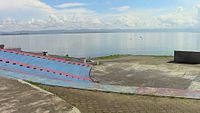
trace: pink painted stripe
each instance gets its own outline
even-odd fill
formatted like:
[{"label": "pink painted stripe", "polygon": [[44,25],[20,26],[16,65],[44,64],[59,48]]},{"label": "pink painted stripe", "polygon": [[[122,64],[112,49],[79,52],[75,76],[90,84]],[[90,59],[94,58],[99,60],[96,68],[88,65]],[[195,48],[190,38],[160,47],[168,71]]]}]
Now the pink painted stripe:
[{"label": "pink painted stripe", "polygon": [[23,55],[35,57],[46,59],[56,61],[65,63],[69,63],[83,66],[88,66],[88,67],[92,65],[89,64],[77,62],[75,62],[67,61],[62,59],[49,57],[45,56],[37,55],[28,53],[15,51],[14,50],[0,49],[2,51],[13,53]]},{"label": "pink painted stripe", "polygon": [[63,72],[58,71],[49,69],[47,68],[42,68],[37,66],[33,66],[28,64],[20,63],[22,62],[16,62],[11,60],[3,59],[5,58],[0,58],[0,60],[5,62],[6,63],[10,63],[25,67],[28,67],[34,69],[38,69],[42,71],[43,70],[48,71],[46,72],[50,72],[61,75],[70,76],[70,77],[83,80],[92,81],[90,78],[84,77],[79,76],[70,74]]},{"label": "pink painted stripe", "polygon": [[70,80],[65,80],[57,78],[44,76],[44,75],[37,74],[33,74],[24,72],[17,70],[8,69],[3,67],[0,67],[1,70],[9,71],[22,74],[29,75],[38,76],[44,78],[48,78],[54,80],[58,80],[66,82],[73,82]]}]

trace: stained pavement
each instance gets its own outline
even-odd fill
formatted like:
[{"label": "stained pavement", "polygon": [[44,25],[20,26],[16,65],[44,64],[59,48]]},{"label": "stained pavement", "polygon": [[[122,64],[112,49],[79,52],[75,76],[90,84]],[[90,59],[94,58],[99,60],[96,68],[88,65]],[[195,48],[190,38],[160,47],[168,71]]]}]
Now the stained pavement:
[{"label": "stained pavement", "polygon": [[41,85],[38,85],[42,88],[56,94],[57,95],[71,104],[78,108],[83,113],[200,113],[200,100],[185,99],[175,98],[162,97],[146,96],[132,95],[128,95],[113,93],[98,92],[74,89],[59,87],[53,87]]},{"label": "stained pavement", "polygon": [[16,80],[12,79],[9,79],[4,77],[0,77],[0,113],[79,113],[79,110],[78,110],[60,98],[50,93],[44,91],[37,88],[32,87],[24,82],[20,82]]}]

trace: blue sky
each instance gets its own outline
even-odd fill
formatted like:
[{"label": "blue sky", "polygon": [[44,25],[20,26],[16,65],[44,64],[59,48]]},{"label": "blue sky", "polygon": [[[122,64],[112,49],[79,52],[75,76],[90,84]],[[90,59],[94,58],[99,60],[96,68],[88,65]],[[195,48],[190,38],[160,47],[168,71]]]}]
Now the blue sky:
[{"label": "blue sky", "polygon": [[145,8],[160,8],[164,7],[169,8],[169,6],[173,6],[176,7],[178,5],[182,5],[184,4],[183,0],[181,0],[183,2],[180,2],[180,0],[105,0],[104,1],[102,0],[50,0],[52,1],[46,0],[41,0],[47,4],[53,6],[62,4],[67,3],[82,3],[87,4],[86,7],[95,10],[102,10],[106,11],[101,7],[108,8],[117,7],[125,5],[129,5],[133,7],[134,8],[140,8],[138,9]]},{"label": "blue sky", "polygon": [[200,0],[15,0],[15,4],[12,0],[0,0],[0,31],[20,30],[24,30],[24,27],[29,30],[48,29],[79,29],[83,28],[106,29],[113,29],[117,28],[126,29],[139,29],[143,28],[147,29],[162,28],[199,28],[200,24]]},{"label": "blue sky", "polygon": [[84,7],[95,11],[99,13],[107,13],[115,11],[111,9],[114,7],[129,6],[130,6],[131,9],[143,9],[141,10],[148,9],[160,9],[173,10],[177,8],[179,6],[183,6],[188,9],[192,8],[194,5],[200,3],[200,1],[198,0],[50,0],[52,1],[46,0],[41,0],[44,2],[53,7],[57,5],[58,5],[66,3],[82,3],[86,5]]},{"label": "blue sky", "polygon": [[[95,11],[95,12],[100,14],[103,13],[118,13],[117,10],[113,10],[114,6],[115,7],[129,6],[131,11],[131,9],[134,10],[134,9],[137,10],[154,9],[165,8],[169,10],[176,9],[177,6],[179,1],[177,0],[104,0],[106,1],[102,0],[50,0],[52,1],[46,0],[41,0],[46,3],[52,7],[59,10],[60,9],[55,6],[66,3],[83,3],[84,5],[83,7],[88,9],[89,10]],[[173,5],[172,3],[173,1]]]}]

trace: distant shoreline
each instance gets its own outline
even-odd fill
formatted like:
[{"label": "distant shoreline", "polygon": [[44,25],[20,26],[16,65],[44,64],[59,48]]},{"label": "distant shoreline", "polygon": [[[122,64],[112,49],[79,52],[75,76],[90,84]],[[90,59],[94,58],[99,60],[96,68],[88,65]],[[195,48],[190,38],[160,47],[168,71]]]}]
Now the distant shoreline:
[{"label": "distant shoreline", "polygon": [[151,33],[158,32],[189,32],[200,33],[200,30],[198,29],[81,29],[77,30],[49,30],[33,31],[21,31],[5,32],[0,32],[0,35],[29,35],[34,35],[51,34],[74,34],[95,33],[133,33],[142,32],[140,33],[145,32]]}]

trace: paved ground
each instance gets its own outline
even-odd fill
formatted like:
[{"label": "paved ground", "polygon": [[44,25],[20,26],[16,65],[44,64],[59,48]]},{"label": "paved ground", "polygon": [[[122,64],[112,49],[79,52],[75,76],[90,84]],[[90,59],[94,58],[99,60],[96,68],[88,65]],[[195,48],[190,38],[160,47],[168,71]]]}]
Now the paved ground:
[{"label": "paved ground", "polygon": [[[47,113],[51,112],[54,113],[61,113],[66,112],[73,109],[70,105],[76,106],[82,113],[200,113],[200,100],[194,100],[173,98],[153,97],[148,96],[126,95],[121,94],[100,92],[81,90],[58,87],[53,87],[41,85],[37,85],[42,88],[55,94],[61,98],[57,97],[48,93],[42,92],[29,86],[30,85],[23,84],[15,80],[8,79],[0,77],[0,113],[8,113],[12,112],[19,113]],[[131,56],[124,58],[103,61],[103,65],[96,66],[93,68],[92,77],[100,82],[104,84],[113,84],[135,86],[165,87],[173,88],[186,89],[192,85],[194,89],[200,82],[200,65],[190,65],[182,64],[166,63],[172,60],[172,57],[153,57]],[[66,100],[69,104],[64,101],[62,100]]]},{"label": "paved ground", "polygon": [[38,85],[41,87],[57,95],[76,107],[79,108],[82,113],[200,113],[200,100],[179,99],[175,98],[154,97],[146,96],[126,95],[119,94],[113,93],[107,93],[90,91],[73,89],[58,87],[53,87],[41,85]]},{"label": "paved ground", "polygon": [[58,97],[49,93],[34,88],[29,85],[22,83],[16,80],[0,77],[0,113],[79,113],[78,110],[65,102],[65,101]]},{"label": "paved ground", "polygon": [[[167,57],[147,56],[130,56],[126,57],[108,60],[101,60],[101,65],[94,66],[92,70],[91,76],[94,80],[98,81],[103,84],[121,85],[128,86],[150,87],[167,88],[185,89],[189,88],[192,82],[197,80],[200,76],[200,65],[180,64],[174,63],[170,63],[168,62],[173,61],[173,57]],[[195,81],[194,87],[196,85]]]}]

